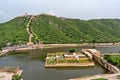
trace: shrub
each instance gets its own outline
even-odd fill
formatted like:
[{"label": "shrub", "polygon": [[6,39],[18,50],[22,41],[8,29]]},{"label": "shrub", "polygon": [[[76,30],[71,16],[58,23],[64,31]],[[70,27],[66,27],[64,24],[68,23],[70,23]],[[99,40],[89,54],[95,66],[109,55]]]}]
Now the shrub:
[{"label": "shrub", "polygon": [[120,57],[119,59],[120,55],[105,55],[104,58],[109,62],[116,66],[120,67]]},{"label": "shrub", "polygon": [[70,53],[74,53],[75,51],[75,49],[70,49],[69,51]]},{"label": "shrub", "polygon": [[12,78],[12,80],[21,80],[21,76],[18,75],[14,75]]}]

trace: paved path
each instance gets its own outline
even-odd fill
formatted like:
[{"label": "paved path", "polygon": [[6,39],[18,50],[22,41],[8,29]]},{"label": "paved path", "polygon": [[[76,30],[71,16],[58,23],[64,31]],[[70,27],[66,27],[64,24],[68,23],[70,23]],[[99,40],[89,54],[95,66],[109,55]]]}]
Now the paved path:
[{"label": "paved path", "polygon": [[33,18],[33,17],[32,15],[29,21],[26,26],[26,30],[29,35],[29,40],[28,44],[33,44],[32,41],[33,34],[32,33],[30,30],[30,24]]}]

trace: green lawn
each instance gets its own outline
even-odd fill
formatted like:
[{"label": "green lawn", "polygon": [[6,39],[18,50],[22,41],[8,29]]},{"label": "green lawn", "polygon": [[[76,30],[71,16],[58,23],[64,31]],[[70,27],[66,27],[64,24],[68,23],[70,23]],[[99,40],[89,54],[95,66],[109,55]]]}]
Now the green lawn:
[{"label": "green lawn", "polygon": [[87,63],[91,61],[88,59],[84,59],[86,60],[79,60],[80,63]]},{"label": "green lawn", "polygon": [[47,64],[55,64],[56,62],[54,57],[48,57],[50,58],[46,60]]},{"label": "green lawn", "polygon": [[47,57],[55,57],[55,54],[53,53],[49,53],[48,52]]},{"label": "green lawn", "polygon": [[60,59],[60,61],[59,59],[57,63],[66,63],[66,60],[64,59]]},{"label": "green lawn", "polygon": [[67,63],[79,63],[79,61],[77,60],[67,60]]}]

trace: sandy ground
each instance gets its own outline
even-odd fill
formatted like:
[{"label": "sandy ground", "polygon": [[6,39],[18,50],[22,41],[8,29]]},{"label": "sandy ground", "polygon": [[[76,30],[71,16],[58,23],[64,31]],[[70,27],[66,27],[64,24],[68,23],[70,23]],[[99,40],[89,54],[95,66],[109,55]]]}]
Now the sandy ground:
[{"label": "sandy ground", "polygon": [[117,74],[101,74],[88,77],[81,78],[71,79],[68,80],[89,80],[99,78],[105,78],[109,80],[120,80],[120,79],[117,78],[117,75],[120,75],[120,73],[115,73]]}]

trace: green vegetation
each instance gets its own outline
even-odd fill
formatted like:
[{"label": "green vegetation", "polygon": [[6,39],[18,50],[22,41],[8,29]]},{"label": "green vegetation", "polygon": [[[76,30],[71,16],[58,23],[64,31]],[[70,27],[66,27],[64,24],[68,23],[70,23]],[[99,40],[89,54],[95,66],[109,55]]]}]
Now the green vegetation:
[{"label": "green vegetation", "polygon": [[48,57],[50,58],[46,60],[46,63],[49,64],[55,64],[56,62],[55,57]]},{"label": "green vegetation", "polygon": [[67,63],[79,63],[79,61],[77,60],[67,60]]},{"label": "green vegetation", "polygon": [[57,60],[57,63],[66,63],[66,60],[64,59],[59,59],[61,60]]},{"label": "green vegetation", "polygon": [[[44,14],[41,15],[36,16],[35,15],[30,24],[30,29],[34,36],[33,37],[33,42],[36,43],[40,42],[47,43],[87,43],[93,43],[104,42],[108,43],[110,42],[114,43],[116,42],[120,42],[120,20],[118,19],[104,19],[88,20],[88,21],[76,19],[61,18],[55,17],[57,16],[52,16]],[[28,22],[30,18],[30,16],[24,16],[22,17],[18,17],[8,22],[0,24],[0,47],[4,47],[5,46],[9,43],[9,45],[22,44],[26,44],[28,41],[29,36],[27,32],[26,31],[26,25]]]},{"label": "green vegetation", "polygon": [[0,67],[0,71],[7,72],[9,72],[16,73],[16,72],[18,69],[18,67]]},{"label": "green vegetation", "polygon": [[55,52],[56,56],[61,56],[65,53],[63,52],[56,52],[56,54]]},{"label": "green vegetation", "polygon": [[112,64],[117,66],[120,67],[120,55],[105,55],[104,57],[108,62],[112,63]]},{"label": "green vegetation", "polygon": [[117,75],[117,79],[120,79],[120,75]]},{"label": "green vegetation", "polygon": [[91,61],[88,59],[83,59],[82,61],[82,59],[78,61],[81,63],[87,63]]},{"label": "green vegetation", "polygon": [[69,51],[70,53],[74,53],[75,51],[75,49],[70,49]]},{"label": "green vegetation", "polygon": [[21,76],[18,75],[14,75],[12,78],[12,80],[21,80]]},{"label": "green vegetation", "polygon": [[94,80],[109,80],[105,78],[98,78],[96,79],[91,79]]},{"label": "green vegetation", "polygon": [[8,72],[15,72],[17,69],[17,67],[9,67],[8,70]]},{"label": "green vegetation", "polygon": [[23,16],[25,17],[18,17],[8,22],[1,24],[0,25],[0,48],[6,46],[8,45],[6,44],[12,45],[21,44],[25,44],[28,40],[29,35],[27,34],[26,29],[26,25],[30,17],[29,16],[27,17]]},{"label": "green vegetation", "polygon": [[[85,56],[83,57],[78,58],[74,57],[71,57],[71,54],[72,55],[74,54],[70,53],[70,55],[69,57],[68,55],[66,58],[66,55],[67,53],[63,52],[56,52],[54,53],[48,53],[46,59],[46,63],[47,65],[52,64],[50,65],[55,64],[59,63],[57,64],[62,63],[88,63],[92,62],[89,58]],[[77,52],[76,55],[84,55],[81,53]],[[69,49],[71,50],[69,51],[68,54],[69,55],[69,52],[72,51],[71,52],[74,52],[74,49]]]},{"label": "green vegetation", "polygon": [[49,53],[48,52],[47,57],[55,57],[55,54],[53,53]]}]

